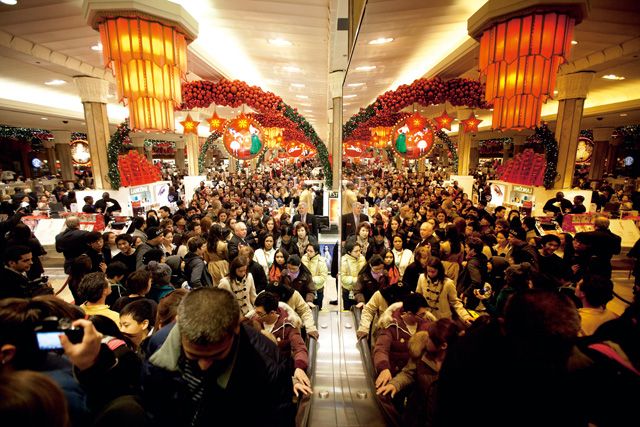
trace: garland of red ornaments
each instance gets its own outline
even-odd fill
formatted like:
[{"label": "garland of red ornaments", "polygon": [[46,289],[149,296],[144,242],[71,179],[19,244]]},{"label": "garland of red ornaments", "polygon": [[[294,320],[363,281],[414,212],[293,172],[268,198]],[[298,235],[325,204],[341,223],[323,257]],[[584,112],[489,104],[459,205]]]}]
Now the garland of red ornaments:
[{"label": "garland of red ornaments", "polygon": [[[279,113],[288,121],[286,126],[279,126],[284,128],[283,135],[286,138],[297,140],[313,147],[317,150],[318,156],[323,168],[326,184],[331,187],[333,179],[327,148],[308,121],[293,108],[285,103],[280,97],[271,92],[263,91],[259,86],[250,86],[245,82],[236,80],[232,81],[222,79],[217,82],[203,80],[184,83],[182,87],[182,96],[183,102],[179,109],[186,110],[197,108],[207,108],[213,104],[232,107],[236,108],[244,104],[261,114],[272,116],[268,120],[276,121],[275,116]],[[260,124],[264,126],[269,126],[269,122]]]}]

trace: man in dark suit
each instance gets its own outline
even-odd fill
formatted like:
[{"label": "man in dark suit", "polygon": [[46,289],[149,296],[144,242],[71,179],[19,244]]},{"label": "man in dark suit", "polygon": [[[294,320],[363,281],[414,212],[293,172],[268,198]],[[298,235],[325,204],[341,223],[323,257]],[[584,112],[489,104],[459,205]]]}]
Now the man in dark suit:
[{"label": "man in dark suit", "polygon": [[607,217],[599,216],[595,220],[595,230],[593,231],[584,233],[593,256],[590,267],[591,271],[600,275],[610,278],[612,270],[611,264],[611,260],[614,255],[620,254],[621,250],[621,237],[614,234],[609,230],[610,221]]},{"label": "man in dark suit", "polygon": [[244,246],[249,246],[249,243],[245,240],[247,235],[247,225],[243,222],[236,222],[234,229],[234,233],[231,239],[229,240],[227,248],[228,253],[228,257],[229,263],[238,256],[239,251],[239,247]]},{"label": "man in dark suit", "polygon": [[89,233],[88,231],[80,230],[80,222],[78,217],[71,216],[66,219],[65,223],[66,229],[55,237],[55,243],[56,251],[63,253],[65,259],[64,266],[64,270],[66,274],[69,274],[72,261],[80,255],[84,253],[86,246],[86,239]]},{"label": "man in dark suit", "polygon": [[300,221],[308,225],[309,233],[318,239],[318,221],[315,215],[308,213],[308,207],[305,202],[300,202],[298,206],[298,213],[292,217],[292,224],[294,224],[299,221]]},{"label": "man in dark suit", "polygon": [[5,265],[0,272],[0,299],[7,298],[27,298],[31,296],[28,291],[29,283],[28,279],[26,275],[33,263],[33,259],[31,251],[27,246],[12,246],[7,249],[5,256]]},{"label": "man in dark suit", "polygon": [[356,235],[360,223],[364,222],[369,221],[368,215],[362,213],[363,207],[362,203],[357,202],[352,203],[352,213],[349,213],[342,215],[341,222],[341,227],[342,231],[341,234],[343,243],[346,242],[347,238],[351,236]]}]

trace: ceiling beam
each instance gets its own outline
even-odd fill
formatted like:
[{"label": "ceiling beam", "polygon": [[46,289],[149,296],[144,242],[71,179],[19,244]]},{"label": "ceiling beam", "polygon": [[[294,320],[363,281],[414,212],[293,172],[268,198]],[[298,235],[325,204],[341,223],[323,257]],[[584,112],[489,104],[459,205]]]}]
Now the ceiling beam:
[{"label": "ceiling beam", "polygon": [[625,42],[612,46],[606,48],[602,50],[572,61],[561,66],[559,72],[560,75],[573,73],[589,69],[592,70],[596,67],[600,67],[609,62],[628,56],[636,54],[640,51],[640,37],[636,37]]}]

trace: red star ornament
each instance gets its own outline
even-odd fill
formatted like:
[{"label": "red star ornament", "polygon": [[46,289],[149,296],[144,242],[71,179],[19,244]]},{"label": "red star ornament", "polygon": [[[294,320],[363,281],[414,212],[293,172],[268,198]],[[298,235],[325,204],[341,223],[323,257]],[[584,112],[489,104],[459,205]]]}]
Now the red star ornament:
[{"label": "red star ornament", "polygon": [[180,122],[184,129],[184,134],[188,134],[191,133],[197,135],[198,135],[198,126],[200,122],[198,121],[194,121],[190,115],[191,114],[188,114],[184,121]]},{"label": "red star ornament", "polygon": [[421,130],[425,127],[426,123],[426,118],[421,115],[417,112],[415,112],[415,113],[406,119],[406,123],[410,130],[414,132],[420,131]]},{"label": "red star ornament", "polygon": [[478,127],[479,125],[483,120],[478,119],[473,112],[472,112],[468,119],[461,121],[462,126],[463,125],[465,133],[466,132],[478,132]]},{"label": "red star ornament", "polygon": [[248,117],[243,113],[241,113],[235,120],[235,129],[238,130],[245,130],[249,128],[250,121]]},{"label": "red star ornament", "polygon": [[217,112],[214,112],[214,113],[207,121],[209,125],[210,129],[208,130],[211,132],[218,132],[223,130],[226,120],[222,118],[217,115]]},{"label": "red star ornament", "polygon": [[454,118],[448,115],[446,109],[445,109],[443,113],[438,118],[437,116],[434,120],[436,121],[438,129],[446,129],[450,131],[451,129],[451,125],[454,119]]}]

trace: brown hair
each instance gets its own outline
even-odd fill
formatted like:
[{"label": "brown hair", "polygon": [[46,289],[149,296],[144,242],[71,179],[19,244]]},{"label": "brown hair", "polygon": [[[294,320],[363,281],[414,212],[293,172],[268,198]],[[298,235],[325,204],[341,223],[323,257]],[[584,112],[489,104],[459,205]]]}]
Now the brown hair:
[{"label": "brown hair", "polygon": [[177,289],[164,296],[158,303],[155,326],[155,329],[158,330],[175,320],[178,306],[186,294],[187,295],[188,291],[184,289]]}]

